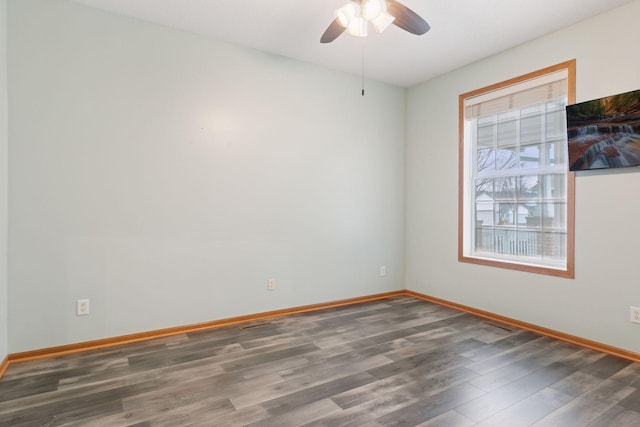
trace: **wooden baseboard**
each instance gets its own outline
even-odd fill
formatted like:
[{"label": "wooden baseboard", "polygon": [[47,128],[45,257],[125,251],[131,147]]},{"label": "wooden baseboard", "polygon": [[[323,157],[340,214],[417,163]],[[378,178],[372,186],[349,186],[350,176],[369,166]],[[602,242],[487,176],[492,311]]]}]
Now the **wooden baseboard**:
[{"label": "wooden baseboard", "polygon": [[564,333],[482,310],[412,291],[401,290],[396,291],[323,303],[314,304],[235,317],[213,321],[114,337],[18,353],[10,354],[0,363],[0,379],[10,364],[103,348],[180,334],[217,328],[238,324],[341,306],[350,305],[383,299],[398,296],[407,296],[466,312],[484,318],[506,324],[588,348],[627,359],[636,362],[640,362],[640,354]]},{"label": "wooden baseboard", "polygon": [[9,359],[7,355],[0,363],[0,379],[1,379],[9,365]]},{"label": "wooden baseboard", "polygon": [[635,362],[640,362],[640,354],[605,344],[572,335],[507,317],[453,302],[411,291],[405,291],[405,295],[411,296],[426,301],[459,310],[491,320],[530,331],[584,347],[620,357]]},{"label": "wooden baseboard", "polygon": [[11,354],[7,357],[9,363],[15,363],[51,357],[126,344],[136,342],[186,333],[222,327],[294,314],[330,308],[367,302],[396,296],[404,295],[404,290],[385,293],[315,304],[234,317],[214,321],[162,329],[96,340]]}]

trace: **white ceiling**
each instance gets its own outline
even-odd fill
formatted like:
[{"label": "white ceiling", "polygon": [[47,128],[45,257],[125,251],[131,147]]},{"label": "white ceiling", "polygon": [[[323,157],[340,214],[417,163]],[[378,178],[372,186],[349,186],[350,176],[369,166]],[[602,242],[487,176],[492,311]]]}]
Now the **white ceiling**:
[{"label": "white ceiling", "polygon": [[411,86],[451,70],[632,1],[628,0],[399,0],[422,17],[433,27],[426,35],[416,36],[391,25],[381,36],[372,31],[366,39],[356,38],[345,33],[332,43],[322,45],[318,40],[333,19],[333,12],[348,0],[72,0],[74,1],[124,15],[212,37],[221,40],[359,75],[362,67],[362,48],[365,53],[365,74],[367,78],[407,87]]}]

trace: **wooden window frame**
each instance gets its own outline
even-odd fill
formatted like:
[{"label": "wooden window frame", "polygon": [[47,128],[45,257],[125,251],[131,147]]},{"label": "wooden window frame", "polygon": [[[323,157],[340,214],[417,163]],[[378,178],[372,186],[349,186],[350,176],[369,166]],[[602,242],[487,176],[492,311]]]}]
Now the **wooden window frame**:
[{"label": "wooden window frame", "polygon": [[566,252],[566,267],[562,269],[498,260],[473,257],[464,255],[464,215],[465,211],[464,188],[465,149],[464,130],[465,119],[464,114],[464,103],[466,99],[514,85],[562,70],[567,70],[567,105],[575,104],[575,76],[576,70],[575,59],[548,67],[459,95],[459,149],[458,227],[458,261],[475,264],[548,275],[574,279],[575,275],[574,267],[575,255],[575,173],[567,171],[567,197]]}]

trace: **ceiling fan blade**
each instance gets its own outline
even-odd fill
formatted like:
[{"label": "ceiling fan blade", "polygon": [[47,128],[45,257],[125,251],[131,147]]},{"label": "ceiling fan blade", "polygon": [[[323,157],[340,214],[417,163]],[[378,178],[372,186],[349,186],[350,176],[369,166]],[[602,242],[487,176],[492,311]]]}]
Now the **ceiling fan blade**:
[{"label": "ceiling fan blade", "polygon": [[417,35],[421,35],[430,30],[429,24],[421,17],[413,11],[395,0],[387,0],[387,12],[395,18],[393,24],[404,30]]},{"label": "ceiling fan blade", "polygon": [[326,30],[322,36],[320,40],[321,43],[329,43],[333,41],[338,37],[344,32],[346,28],[339,24],[337,17],[329,26]]}]

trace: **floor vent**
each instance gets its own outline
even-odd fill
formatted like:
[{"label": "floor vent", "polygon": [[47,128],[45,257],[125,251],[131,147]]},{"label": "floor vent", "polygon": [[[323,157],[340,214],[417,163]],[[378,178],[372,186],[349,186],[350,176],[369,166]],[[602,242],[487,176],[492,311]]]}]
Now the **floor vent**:
[{"label": "floor vent", "polygon": [[490,322],[484,322],[488,325],[504,330],[509,332],[513,332],[514,330],[509,327],[508,326]]},{"label": "floor vent", "polygon": [[271,322],[266,322],[262,323],[250,325],[240,327],[241,330],[244,330],[257,328],[266,326],[271,325]]}]

